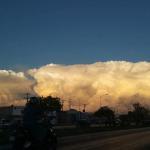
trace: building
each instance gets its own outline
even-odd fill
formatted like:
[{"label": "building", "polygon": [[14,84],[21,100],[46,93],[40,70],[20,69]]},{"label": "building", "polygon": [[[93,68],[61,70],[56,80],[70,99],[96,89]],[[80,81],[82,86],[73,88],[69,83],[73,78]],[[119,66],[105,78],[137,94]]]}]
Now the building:
[{"label": "building", "polygon": [[3,118],[11,120],[12,119],[21,119],[22,118],[22,114],[24,109],[24,106],[15,106],[11,105],[13,106],[6,106],[0,107],[0,119],[4,119]]}]

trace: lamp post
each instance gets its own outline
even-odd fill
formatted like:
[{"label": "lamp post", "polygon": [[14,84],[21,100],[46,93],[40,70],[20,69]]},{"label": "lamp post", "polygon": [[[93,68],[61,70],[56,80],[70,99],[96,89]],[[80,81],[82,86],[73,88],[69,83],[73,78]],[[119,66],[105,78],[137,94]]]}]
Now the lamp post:
[{"label": "lamp post", "polygon": [[102,97],[108,95],[108,93],[101,95],[100,95],[99,99],[100,97],[99,102],[99,108],[103,107],[102,106]]}]

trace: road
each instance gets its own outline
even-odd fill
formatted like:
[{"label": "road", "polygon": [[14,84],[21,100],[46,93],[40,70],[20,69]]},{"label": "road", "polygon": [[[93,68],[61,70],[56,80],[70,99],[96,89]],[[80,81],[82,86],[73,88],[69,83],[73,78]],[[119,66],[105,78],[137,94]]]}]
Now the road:
[{"label": "road", "polygon": [[[125,130],[111,131],[96,133],[82,135],[65,137],[59,138],[59,145],[58,150],[150,150],[150,128],[142,128],[138,129],[133,129]],[[3,146],[0,145],[0,150],[10,150],[10,146],[9,145]]]},{"label": "road", "polygon": [[100,133],[93,134],[89,134],[76,137],[67,137],[66,139],[62,139],[62,143],[60,143],[60,145],[59,150],[150,150],[150,128],[144,128],[142,129],[132,129],[124,131],[116,131]]}]

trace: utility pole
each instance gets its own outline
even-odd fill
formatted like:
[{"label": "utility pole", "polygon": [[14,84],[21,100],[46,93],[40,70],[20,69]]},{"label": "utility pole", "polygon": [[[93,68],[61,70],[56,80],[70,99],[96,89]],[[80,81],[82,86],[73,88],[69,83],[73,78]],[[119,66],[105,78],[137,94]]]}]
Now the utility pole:
[{"label": "utility pole", "polygon": [[30,96],[30,94],[28,93],[26,93],[26,98],[27,102],[29,102]]},{"label": "utility pole", "polygon": [[87,111],[86,110],[86,108],[87,104],[83,104],[83,112]]},{"label": "utility pole", "polygon": [[61,100],[61,103],[62,107],[61,108],[63,112],[64,110],[64,104],[66,100]]},{"label": "utility pole", "polygon": [[80,107],[81,103],[80,105],[80,100],[78,101],[79,105],[78,103],[79,109],[79,113],[80,111]]},{"label": "utility pole", "polygon": [[72,103],[71,105],[72,101],[70,100],[68,101],[69,107],[69,111],[71,109]]},{"label": "utility pole", "polygon": [[61,111],[63,111],[64,101],[65,100],[61,100]]}]

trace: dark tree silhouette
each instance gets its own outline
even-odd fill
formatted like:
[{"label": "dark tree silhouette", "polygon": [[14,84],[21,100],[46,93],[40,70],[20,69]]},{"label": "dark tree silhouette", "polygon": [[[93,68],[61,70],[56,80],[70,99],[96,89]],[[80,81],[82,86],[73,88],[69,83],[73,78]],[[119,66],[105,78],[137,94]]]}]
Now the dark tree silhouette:
[{"label": "dark tree silhouette", "polygon": [[62,105],[60,101],[61,101],[60,98],[56,97],[49,96],[44,98],[43,97],[43,102],[47,110],[54,111],[60,111],[62,107]]},{"label": "dark tree silhouette", "polygon": [[39,119],[44,117],[46,112],[53,111],[60,111],[61,109],[61,107],[60,98],[57,98],[49,96],[47,97],[31,97],[29,101],[27,103],[24,110],[23,115],[23,121],[26,126],[34,126]]},{"label": "dark tree silhouette", "polygon": [[94,113],[94,115],[100,118],[105,118],[105,124],[107,127],[107,125],[111,126],[114,125],[115,116],[114,111],[107,106],[103,106],[105,107],[102,107]]},{"label": "dark tree silhouette", "polygon": [[144,120],[145,119],[148,117],[149,111],[149,110],[142,106],[141,105],[140,103],[135,103],[134,105],[133,103],[133,107],[134,109],[132,114],[133,116],[133,120],[135,121],[136,125],[137,125],[141,124]]},{"label": "dark tree silhouette", "polygon": [[47,97],[31,97],[29,101],[27,102],[26,107],[31,106],[38,110],[49,111],[60,111],[62,106],[60,100],[60,98],[56,97],[49,96]]},{"label": "dark tree silhouette", "polygon": [[120,124],[122,126],[126,126],[130,125],[130,119],[129,114],[121,114],[120,116],[119,114]]}]

